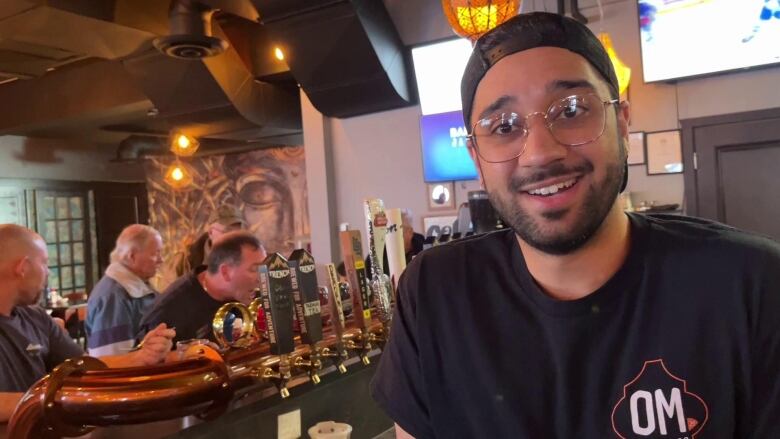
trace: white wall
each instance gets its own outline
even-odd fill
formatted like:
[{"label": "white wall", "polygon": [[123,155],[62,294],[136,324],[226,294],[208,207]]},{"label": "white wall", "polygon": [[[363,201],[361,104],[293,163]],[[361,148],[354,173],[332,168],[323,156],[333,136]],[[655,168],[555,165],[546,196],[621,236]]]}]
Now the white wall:
[{"label": "white wall", "polygon": [[137,182],[144,181],[144,172],[141,165],[133,163],[114,163],[109,161],[114,157],[114,149],[104,148],[83,147],[52,139],[36,139],[19,136],[0,136],[0,177],[7,178],[91,181]]}]

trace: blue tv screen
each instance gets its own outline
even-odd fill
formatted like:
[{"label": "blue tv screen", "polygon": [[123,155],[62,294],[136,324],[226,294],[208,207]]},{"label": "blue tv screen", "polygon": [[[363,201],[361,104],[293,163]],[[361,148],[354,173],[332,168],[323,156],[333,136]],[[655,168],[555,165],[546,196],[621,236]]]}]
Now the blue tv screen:
[{"label": "blue tv screen", "polygon": [[468,152],[466,137],[468,132],[463,122],[462,112],[459,110],[445,113],[426,115],[421,116],[421,137],[424,178],[427,183],[461,180],[473,180],[477,178],[476,168]]}]

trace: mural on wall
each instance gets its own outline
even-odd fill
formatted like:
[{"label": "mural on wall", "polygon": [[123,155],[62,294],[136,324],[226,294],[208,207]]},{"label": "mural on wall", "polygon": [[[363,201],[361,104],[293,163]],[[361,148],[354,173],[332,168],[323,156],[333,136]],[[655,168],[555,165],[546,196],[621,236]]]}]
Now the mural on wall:
[{"label": "mural on wall", "polygon": [[206,231],[209,214],[222,203],[232,204],[242,210],[251,230],[264,244],[269,253],[277,251],[286,256],[297,247],[309,243],[309,217],[307,209],[307,197],[304,152],[304,147],[277,147],[236,154],[219,155],[188,159],[184,163],[193,173],[193,182],[188,189],[175,191],[163,181],[165,172],[173,161],[173,157],[153,158],[147,162],[146,169],[151,225],[161,233],[164,244],[163,253],[165,261],[155,283],[161,290],[176,278],[175,266],[186,252],[187,247]]}]

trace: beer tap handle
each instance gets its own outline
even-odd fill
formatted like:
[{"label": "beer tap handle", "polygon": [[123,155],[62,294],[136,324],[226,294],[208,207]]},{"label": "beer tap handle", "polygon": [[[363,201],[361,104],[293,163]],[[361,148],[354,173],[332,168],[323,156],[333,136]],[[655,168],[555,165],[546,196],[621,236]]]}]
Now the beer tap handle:
[{"label": "beer tap handle", "polygon": [[262,302],[266,318],[271,354],[278,355],[279,360],[276,371],[267,366],[262,372],[263,377],[276,381],[282,397],[286,398],[290,395],[286,385],[291,377],[291,366],[290,354],[294,351],[293,316],[293,301],[290,268],[286,259],[278,253],[273,253],[266,258],[258,269],[261,289]]}]

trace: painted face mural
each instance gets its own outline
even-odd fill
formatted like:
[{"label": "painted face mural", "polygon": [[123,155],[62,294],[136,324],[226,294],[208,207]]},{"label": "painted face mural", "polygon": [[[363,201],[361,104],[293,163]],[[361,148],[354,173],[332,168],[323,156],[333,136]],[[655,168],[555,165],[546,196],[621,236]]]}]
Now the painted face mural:
[{"label": "painted face mural", "polygon": [[175,278],[175,264],[187,250],[188,246],[197,240],[206,230],[210,213],[219,205],[228,204],[238,207],[242,212],[249,228],[263,243],[268,252],[278,252],[287,255],[299,244],[305,245],[309,240],[309,218],[307,207],[305,164],[303,147],[277,147],[236,154],[203,157],[187,160],[187,165],[193,174],[193,184],[185,190],[173,190],[162,180],[172,158],[154,158],[147,163],[147,188],[149,193],[151,225],[161,232],[165,246],[163,253],[165,260],[157,285],[166,286]]}]

